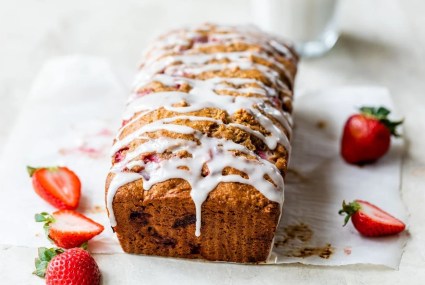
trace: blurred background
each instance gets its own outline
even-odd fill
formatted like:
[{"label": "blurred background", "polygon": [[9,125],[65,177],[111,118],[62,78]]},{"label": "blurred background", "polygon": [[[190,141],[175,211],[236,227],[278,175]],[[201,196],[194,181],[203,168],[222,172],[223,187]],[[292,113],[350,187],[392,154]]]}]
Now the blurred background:
[{"label": "blurred background", "polygon": [[[12,1],[0,0],[0,98],[2,107],[0,125],[0,147],[4,141],[30,88],[32,81],[45,61],[55,56],[74,54],[94,55],[107,58],[120,75],[125,84],[129,85],[139,62],[142,50],[156,35],[169,29],[188,24],[208,21],[233,24],[250,23],[257,19],[251,9],[251,0],[124,0],[120,1],[108,0],[78,0],[68,1],[46,0],[16,0]],[[411,108],[425,108],[425,82],[425,18],[423,14],[425,7],[424,0],[339,0],[339,28],[341,35],[334,48],[323,57],[302,61],[298,77],[297,89],[316,88],[333,85],[350,84],[379,84],[389,87],[396,100],[402,102],[401,108],[405,111]],[[254,0],[257,11],[262,0]],[[311,0],[307,2],[322,2],[325,0]],[[279,31],[279,23],[273,27]]]}]

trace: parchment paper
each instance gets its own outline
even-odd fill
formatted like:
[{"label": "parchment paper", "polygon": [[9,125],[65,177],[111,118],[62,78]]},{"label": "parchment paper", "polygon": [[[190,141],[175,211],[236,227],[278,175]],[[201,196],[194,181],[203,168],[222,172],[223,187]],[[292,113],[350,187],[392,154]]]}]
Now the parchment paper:
[{"label": "parchment paper", "polygon": [[[298,92],[295,101],[295,131],[290,169],[286,179],[284,211],[275,241],[275,246],[268,263],[300,263],[321,265],[374,264],[398,268],[408,234],[404,233],[397,236],[373,239],[361,237],[352,226],[342,227],[343,218],[337,214],[343,200],[364,199],[376,204],[406,222],[407,214],[399,193],[403,143],[401,139],[393,140],[390,152],[376,164],[362,167],[346,165],[339,156],[339,137],[346,118],[362,105],[381,105],[396,110],[387,90],[381,87],[362,86],[333,88],[317,91]],[[32,189],[31,182],[26,172],[26,165],[37,166],[66,165],[78,174],[83,184],[82,197],[78,210],[104,225],[106,230],[90,242],[90,250],[95,253],[118,253],[122,252],[117,240],[110,227],[104,204],[104,181],[110,165],[109,151],[114,135],[118,129],[128,92],[119,81],[107,61],[101,58],[81,56],[69,56],[54,59],[47,63],[38,76],[26,104],[22,106],[19,118],[3,150],[0,162],[0,186],[2,197],[0,201],[0,244],[33,247],[50,246],[42,230],[42,225],[34,222],[34,214],[43,211],[55,211],[52,207],[37,196]],[[139,258],[151,258],[146,255]]]}]

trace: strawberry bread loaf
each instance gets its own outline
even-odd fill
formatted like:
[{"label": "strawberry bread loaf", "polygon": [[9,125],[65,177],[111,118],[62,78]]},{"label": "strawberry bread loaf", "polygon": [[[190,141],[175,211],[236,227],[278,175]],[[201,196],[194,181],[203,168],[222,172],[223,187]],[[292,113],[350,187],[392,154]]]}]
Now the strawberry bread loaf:
[{"label": "strawberry bread loaf", "polygon": [[124,251],[129,253],[235,262],[265,262],[271,251],[275,232],[282,212],[284,179],[290,152],[292,93],[298,58],[292,49],[280,41],[252,27],[237,27],[206,24],[172,31],[158,39],[147,49],[136,80],[136,84],[125,111],[123,122],[112,147],[112,166],[106,182],[106,202],[111,224]]}]

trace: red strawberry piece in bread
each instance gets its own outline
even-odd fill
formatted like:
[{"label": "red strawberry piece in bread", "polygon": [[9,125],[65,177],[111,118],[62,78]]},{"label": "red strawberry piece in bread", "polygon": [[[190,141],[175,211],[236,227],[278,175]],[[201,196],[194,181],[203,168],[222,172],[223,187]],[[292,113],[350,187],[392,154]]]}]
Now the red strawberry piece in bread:
[{"label": "red strawberry piece in bread", "polygon": [[125,158],[126,152],[129,148],[128,147],[124,147],[122,148],[115,153],[114,156],[113,163],[117,163],[121,161]]},{"label": "red strawberry piece in bread", "polygon": [[146,89],[142,89],[137,91],[137,97],[142,97],[146,95],[150,94],[155,91],[153,90],[155,89],[148,88]]},{"label": "red strawberry piece in bread", "polygon": [[202,35],[198,36],[194,38],[193,37],[193,42],[196,43],[207,43],[209,40],[209,36],[207,35]]},{"label": "red strawberry piece in bread", "polygon": [[155,153],[151,153],[149,154],[145,154],[141,156],[141,157],[145,164],[150,163],[159,163],[161,160],[159,156]]},{"label": "red strawberry piece in bread", "polygon": [[346,214],[344,226],[347,224],[350,219],[358,232],[367,237],[377,237],[397,234],[404,231],[405,227],[404,223],[378,207],[368,202],[361,200],[356,200],[348,204],[343,201],[342,208],[339,212],[339,215]]},{"label": "red strawberry piece in bread", "polygon": [[72,284],[85,285],[99,285],[101,281],[101,273],[97,264],[92,256],[85,250],[81,248],[73,248],[65,251],[61,249],[56,249],[38,248],[38,257],[35,261],[36,269],[34,273],[38,276],[46,279],[46,285]]},{"label": "red strawberry piece in bread", "polygon": [[343,135],[341,143],[341,155],[347,163],[361,165],[374,162],[387,153],[390,147],[391,135],[398,137],[399,136],[395,129],[403,122],[401,121],[393,122],[388,119],[390,111],[383,107],[376,108],[372,107],[364,107],[360,108],[361,113],[353,115],[348,119],[344,127]]},{"label": "red strawberry piece in bread", "polygon": [[268,159],[268,155],[266,151],[260,150],[256,150],[255,153],[261,158],[266,160]]},{"label": "red strawberry piece in bread", "polygon": [[81,183],[77,175],[69,169],[65,167],[46,167],[36,168],[27,166],[27,170],[32,180],[33,187],[36,193],[47,202],[58,209],[66,209],[73,210],[77,208],[79,203],[81,192]]},{"label": "red strawberry piece in bread", "polygon": [[40,214],[35,214],[35,220],[38,222],[43,222],[45,223],[44,227],[49,238],[58,246],[64,248],[69,248],[78,247],[103,231],[104,227],[100,224],[75,211],[69,210],[60,210],[50,215],[44,212]]}]

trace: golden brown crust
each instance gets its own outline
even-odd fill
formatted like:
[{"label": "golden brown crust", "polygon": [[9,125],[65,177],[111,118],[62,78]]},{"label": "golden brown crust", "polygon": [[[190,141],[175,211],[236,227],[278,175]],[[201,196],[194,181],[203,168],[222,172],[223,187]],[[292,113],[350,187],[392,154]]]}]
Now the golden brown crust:
[{"label": "golden brown crust", "polygon": [[182,179],[172,179],[155,185],[148,191],[142,191],[141,179],[120,189],[117,193],[114,200],[114,210],[118,225],[114,229],[117,234],[124,251],[130,253],[188,258],[201,258],[218,261],[241,262],[245,263],[265,261],[269,254],[271,242],[280,213],[280,207],[278,203],[267,200],[253,187],[237,183],[222,183],[212,192],[202,206],[202,233],[200,237],[195,237],[195,208],[190,195],[190,185]]},{"label": "golden brown crust", "polygon": [[[280,203],[271,201],[251,185],[234,182],[220,182],[202,205],[202,215],[201,236],[195,237],[195,205],[191,197],[191,185],[181,178],[173,178],[153,185],[148,191],[143,190],[143,179],[138,180],[119,187],[113,199],[112,208],[117,224],[114,229],[125,252],[141,254],[238,262],[261,262],[267,259],[280,215]],[[225,68],[220,70],[211,70],[195,74],[185,73],[184,78],[203,80],[220,77],[254,79],[258,81],[240,84],[229,83],[223,80],[222,84],[231,88],[214,91],[219,95],[232,96],[262,97],[254,90],[266,87],[274,89],[278,95],[280,107],[290,113],[292,109],[291,101],[293,81],[295,76],[297,57],[290,48],[291,57],[287,56],[260,40],[256,42],[240,40],[229,43],[206,45],[197,45],[197,41],[203,41],[218,33],[224,33],[218,26],[208,25],[198,31],[200,39],[191,39],[181,46],[171,43],[167,46],[154,47],[147,53],[147,57],[154,57],[158,51],[162,52],[157,60],[172,55],[177,55],[183,52],[210,54],[221,52],[261,52],[273,57],[277,64],[254,55],[249,58],[251,62],[265,67],[278,74],[281,81],[281,86],[273,81],[258,69]],[[121,140],[145,126],[159,120],[183,115],[188,116],[205,117],[217,120],[222,123],[204,120],[175,119],[172,124],[188,126],[209,137],[227,139],[244,146],[255,153],[267,153],[266,159],[273,163],[283,176],[286,172],[289,150],[279,143],[274,149],[269,148],[262,139],[252,133],[230,124],[240,124],[265,136],[271,135],[269,131],[259,122],[252,112],[242,109],[230,114],[220,108],[212,107],[184,113],[178,113],[161,107],[147,113],[137,112],[125,122],[118,139]],[[135,89],[135,96],[158,96],[154,93],[174,91],[188,93],[193,88],[188,83],[169,85],[153,80]],[[194,135],[175,132],[171,130],[155,130],[144,135],[150,139],[166,137],[198,142]],[[146,142],[147,138],[137,138],[117,152],[124,157]],[[172,154],[167,151],[153,154],[160,159],[168,159],[173,156],[186,157],[192,155],[184,151]],[[289,138],[292,133],[273,117],[259,110],[265,116]],[[231,167],[224,167],[222,175],[232,174],[247,178],[247,173]],[[106,193],[115,174],[111,172],[108,176],[106,184]],[[141,168],[137,165],[123,171],[140,172]],[[227,63],[226,59],[214,60],[205,63]],[[173,31],[165,37],[179,35],[183,31]],[[258,159],[246,154],[235,152],[235,156],[242,155],[251,159]],[[120,159],[115,154],[112,158],[112,164],[118,163]],[[276,106],[272,99],[267,99],[264,103]],[[250,87],[257,88],[250,92],[239,92]],[[204,165],[202,175],[208,175],[208,168]],[[183,101],[173,107],[186,106],[187,102]],[[170,64],[170,67],[184,64],[178,61]],[[265,177],[273,184],[271,177]],[[258,36],[248,34],[248,38]],[[144,152],[143,156],[153,155]],[[166,69],[159,73],[167,73]]]}]

